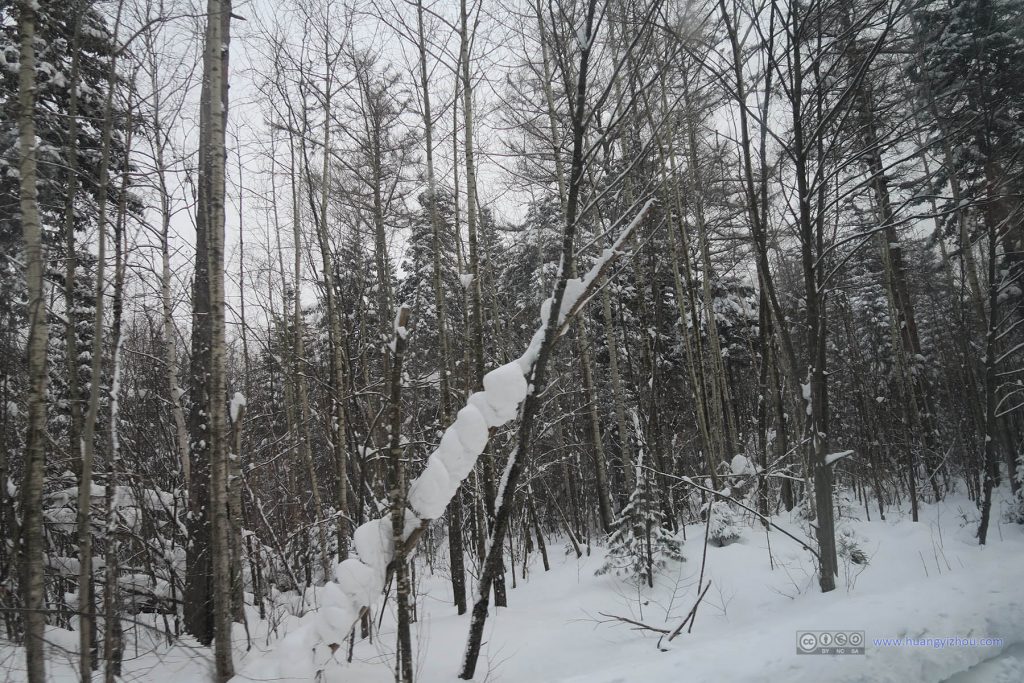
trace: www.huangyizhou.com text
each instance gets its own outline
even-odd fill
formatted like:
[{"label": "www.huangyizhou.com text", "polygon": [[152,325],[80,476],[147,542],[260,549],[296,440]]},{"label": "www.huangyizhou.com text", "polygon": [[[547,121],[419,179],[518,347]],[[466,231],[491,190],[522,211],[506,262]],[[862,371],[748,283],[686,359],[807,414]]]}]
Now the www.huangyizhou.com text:
[{"label": "www.huangyizhou.com text", "polygon": [[937,649],[952,648],[999,647],[1005,644],[1003,638],[983,637],[924,637],[918,638],[906,637],[898,638],[873,638],[873,643],[876,647],[893,648],[908,648],[912,647]]}]

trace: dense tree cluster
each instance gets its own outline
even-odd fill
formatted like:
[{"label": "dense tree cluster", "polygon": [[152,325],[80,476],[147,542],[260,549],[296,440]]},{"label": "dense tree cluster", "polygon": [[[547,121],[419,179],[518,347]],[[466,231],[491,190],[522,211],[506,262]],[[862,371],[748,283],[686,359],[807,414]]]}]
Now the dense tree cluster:
[{"label": "dense tree cluster", "polygon": [[[834,590],[841,563],[868,561],[843,516],[878,515],[964,491],[978,504],[982,545],[995,516],[1024,523],[1024,4],[1016,0],[924,2],[598,0],[353,6],[333,0],[293,0],[239,22],[228,0],[209,0],[201,10],[178,0],[2,0],[0,21],[0,634],[27,647],[30,680],[43,681],[42,639],[46,623],[79,631],[83,672],[104,665],[109,681],[119,673],[124,630],[145,624],[216,647],[219,680],[233,674],[230,647],[218,636],[256,610],[262,619],[281,596],[335,580],[352,595],[339,561],[374,567],[362,529],[386,519],[388,548],[380,580],[395,578],[399,625],[396,675],[412,681],[408,630],[417,563],[450,574],[457,613],[474,612],[463,677],[472,678],[487,608],[516,600],[510,585],[530,553],[548,554],[556,537],[578,555],[606,545],[606,568],[652,586],[659,568],[684,556],[680,527],[701,520],[712,544],[733,541],[738,527],[798,509],[818,561],[820,590]],[[494,370],[519,365],[528,387],[514,420],[500,420]],[[367,637],[374,624],[363,600],[337,639]],[[477,445],[464,478],[445,468]],[[1015,502],[1000,507],[992,492],[1006,479]],[[462,429],[480,410],[483,443]]]}]

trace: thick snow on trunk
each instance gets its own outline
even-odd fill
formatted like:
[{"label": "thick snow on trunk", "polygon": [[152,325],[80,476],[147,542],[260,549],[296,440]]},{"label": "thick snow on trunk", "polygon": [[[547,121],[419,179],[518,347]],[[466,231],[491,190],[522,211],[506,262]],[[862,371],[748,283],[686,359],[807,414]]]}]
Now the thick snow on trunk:
[{"label": "thick snow on trunk", "polygon": [[[243,676],[287,676],[302,680],[313,680],[336,660],[334,655],[357,621],[362,610],[370,606],[384,589],[389,565],[396,552],[388,518],[380,518],[364,523],[353,533],[353,545],[356,556],[337,564],[334,581],[321,591],[319,610],[307,614],[301,627],[282,641],[279,647],[254,661],[242,671]],[[528,347],[520,357],[487,373],[483,380],[483,391],[473,393],[445,432],[423,471],[410,485],[403,538],[407,540],[419,529],[442,514],[463,480],[471,473],[489,438],[490,429],[502,426],[515,418],[530,389],[528,380],[543,342],[552,303],[549,297],[541,306],[541,319]],[[611,260],[617,256],[654,202],[650,199],[621,232],[611,247],[605,249],[587,273],[566,290],[559,311],[559,329],[585,302],[584,298]]]}]

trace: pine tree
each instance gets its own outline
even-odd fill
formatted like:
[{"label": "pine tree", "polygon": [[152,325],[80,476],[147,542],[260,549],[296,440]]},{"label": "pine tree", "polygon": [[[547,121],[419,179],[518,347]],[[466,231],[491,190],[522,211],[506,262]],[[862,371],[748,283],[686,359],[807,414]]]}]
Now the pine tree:
[{"label": "pine tree", "polygon": [[[109,59],[114,50],[113,36],[102,14],[95,8],[83,3],[50,0],[39,2],[36,10],[38,46],[36,75],[38,92],[34,114],[40,159],[38,184],[40,217],[45,227],[44,240],[49,267],[60,271],[64,267],[58,262],[64,257],[58,228],[63,224],[70,169],[79,169],[76,178],[80,195],[74,206],[75,231],[84,239],[86,232],[96,227],[99,180],[94,170],[99,162],[102,127],[94,122],[103,120],[106,94],[109,87]],[[13,2],[0,2],[0,119],[0,206],[17,206],[18,180],[18,157],[16,117],[18,85],[18,32],[13,17]],[[128,113],[118,105],[115,97],[110,155],[110,177],[119,176],[128,160],[124,133]],[[11,255],[18,247],[21,221],[17,212],[0,212],[0,255]],[[23,297],[24,285],[10,270],[11,259],[0,257],[0,282],[5,292],[18,292],[18,297],[5,296],[0,305],[5,308]],[[71,129],[69,115],[74,54],[77,54],[78,86],[76,127]],[[72,164],[65,158],[72,129],[76,135],[77,160]],[[111,205],[116,205],[119,199],[113,183],[110,188]],[[139,209],[134,199],[128,207],[133,211]]]},{"label": "pine tree", "polygon": [[711,517],[708,521],[707,536],[709,542],[716,546],[721,547],[733,542],[739,538],[738,522],[736,511],[728,502],[720,500],[710,502],[707,514]]},{"label": "pine tree", "polygon": [[[1004,327],[1006,321],[1024,316],[1024,304],[1020,284],[1024,277],[1024,226],[1019,219],[1024,173],[1021,150],[1024,103],[1024,42],[1020,30],[1022,11],[1018,3],[995,0],[960,0],[917,13],[918,42],[924,46],[915,73],[935,128],[933,136],[944,155],[943,175],[938,179],[954,188],[955,212],[963,223],[971,222],[983,238],[988,285],[987,305],[982,306],[979,298],[979,317],[988,320],[981,373],[984,379],[984,497],[978,537],[985,544],[993,489],[999,478],[1000,463],[1005,460],[1016,495],[1021,495],[1015,477],[1019,456],[1014,445],[1020,429],[1004,418],[1001,406],[1008,388],[1001,381],[997,364],[1019,363],[1019,339],[1008,338],[1018,323]],[[963,240],[973,239],[965,225]]]},{"label": "pine tree", "polygon": [[[30,4],[35,38],[32,111],[36,159],[33,206],[40,230],[41,262],[44,281],[65,282],[67,297],[52,297],[45,314],[49,319],[47,339],[43,341],[47,370],[45,401],[53,407],[46,412],[48,438],[39,445],[46,463],[39,465],[44,473],[80,471],[79,450],[83,395],[76,388],[87,382],[92,353],[88,352],[95,335],[95,274],[98,261],[87,243],[101,226],[100,204],[122,205],[121,191],[95,170],[107,160],[107,178],[122,174],[129,164],[126,138],[129,116],[109,93],[120,84],[111,82],[110,63],[116,44],[104,14],[88,2],[46,0]],[[16,3],[0,2],[0,145],[0,206],[16,207],[25,190],[21,177],[23,156],[19,151],[19,79],[24,52],[18,54],[24,28],[15,21]],[[19,239],[28,219],[22,211],[0,211],[0,316],[13,330],[0,341],[0,356],[21,358],[18,338],[41,308],[30,312],[30,273],[18,266],[30,260]],[[52,477],[39,484],[48,492],[74,483],[65,477]],[[135,198],[123,203],[133,217],[142,211]],[[52,534],[43,534],[44,543],[57,548],[62,541]],[[5,381],[27,370],[14,364],[10,373],[4,368]],[[102,443],[103,422],[91,445]],[[109,144],[104,145],[104,130],[109,131]],[[54,454],[66,456],[58,462]]]},{"label": "pine tree", "polygon": [[455,261],[456,250],[452,225],[454,199],[448,191],[439,191],[435,199],[425,192],[419,196],[420,211],[410,216],[410,235],[400,269],[404,274],[396,288],[396,300],[409,304],[413,319],[415,343],[407,350],[407,366],[414,375],[434,372],[438,367],[438,314],[433,281],[433,238],[431,222],[431,202],[440,223],[440,273],[446,311],[458,311],[463,304],[455,298],[462,290]]},{"label": "pine tree", "polygon": [[[1024,161],[1021,153],[1024,136],[1024,37],[1020,27],[1024,13],[1018,3],[1001,0],[957,0],[946,5],[926,8],[916,14],[918,39],[923,45],[922,53],[912,74],[933,118],[935,145],[950,137],[952,157],[936,179],[943,184],[955,173],[965,199],[982,202],[979,223],[999,224],[1020,208],[1020,192],[1024,182]],[[1011,280],[1017,280],[1024,267],[1024,230],[1019,221],[1009,220],[1006,226],[1005,264]],[[1018,291],[1011,297],[1019,307],[1024,301]]]},{"label": "pine tree", "polygon": [[[613,523],[613,530],[608,539],[609,550],[605,562],[597,571],[598,575],[610,572],[620,576],[629,576],[639,584],[645,583],[653,588],[655,573],[666,566],[670,561],[683,561],[680,542],[667,527],[652,470],[644,465],[645,452],[642,447],[637,449],[635,469],[635,485],[627,504],[621,511]],[[635,427],[638,422],[635,412],[633,416]]]}]

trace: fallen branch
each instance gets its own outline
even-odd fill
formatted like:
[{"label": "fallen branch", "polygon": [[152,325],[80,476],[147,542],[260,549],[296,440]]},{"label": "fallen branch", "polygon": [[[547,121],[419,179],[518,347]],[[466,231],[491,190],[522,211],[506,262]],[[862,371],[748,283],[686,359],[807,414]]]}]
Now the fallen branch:
[{"label": "fallen branch", "polygon": [[664,636],[670,632],[666,629],[656,627],[625,617],[599,612],[600,615],[608,619],[629,624],[633,626],[638,630],[647,630],[663,634]]},{"label": "fallen branch", "polygon": [[658,640],[658,649],[662,651],[668,651],[660,645],[663,639],[667,634],[669,643],[679,635],[686,624],[694,620],[698,608],[700,604],[711,585],[710,580],[702,591],[682,622],[674,629],[670,631],[664,628],[654,626],[623,616],[601,612],[597,613],[608,620],[628,624],[634,627],[634,630],[649,631],[661,634]]},{"label": "fallen branch", "polygon": [[[692,629],[692,622],[695,621],[695,617],[698,607],[711,585],[711,581],[709,581],[700,594],[689,612],[683,620],[669,635],[668,642],[670,642],[679,635],[689,621]],[[661,640],[659,637],[658,646],[659,650],[666,651],[661,646]]]}]

